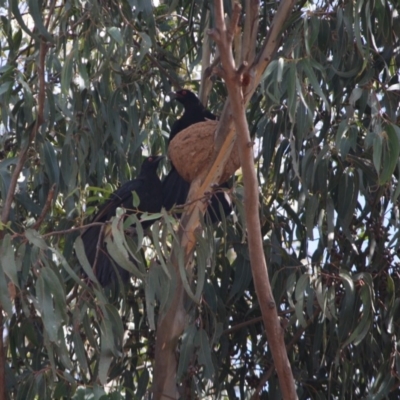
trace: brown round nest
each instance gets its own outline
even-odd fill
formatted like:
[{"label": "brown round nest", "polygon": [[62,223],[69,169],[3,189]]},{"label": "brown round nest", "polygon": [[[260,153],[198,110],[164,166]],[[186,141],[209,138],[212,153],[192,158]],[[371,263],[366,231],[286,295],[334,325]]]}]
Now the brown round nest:
[{"label": "brown round nest", "polygon": [[[203,170],[209,167],[211,162],[214,149],[214,135],[219,121],[207,120],[207,121],[194,124],[180,132],[176,135],[169,145],[168,155],[178,172],[187,182],[191,182],[203,172]],[[240,166],[239,152],[237,143],[236,142],[226,165],[223,173],[218,184],[223,183],[231,177]]]}]

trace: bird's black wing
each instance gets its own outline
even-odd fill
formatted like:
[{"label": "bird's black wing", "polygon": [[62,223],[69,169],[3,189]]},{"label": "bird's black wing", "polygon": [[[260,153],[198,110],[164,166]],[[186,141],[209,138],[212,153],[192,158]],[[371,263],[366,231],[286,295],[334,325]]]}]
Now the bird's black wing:
[{"label": "bird's black wing", "polygon": [[184,180],[178,173],[173,165],[168,175],[164,179],[162,183],[163,203],[163,207],[168,211],[172,209],[176,205],[181,205],[185,204],[190,187],[190,183]]},{"label": "bird's black wing", "polygon": [[108,200],[103,205],[95,216],[92,222],[104,222],[108,220],[115,215],[116,209],[119,207],[123,207],[129,209],[133,209],[133,192],[140,192],[144,184],[144,178],[141,177],[134,180],[129,181],[124,184],[114,192],[113,192]]},{"label": "bird's black wing", "polygon": [[[162,206],[162,184],[156,172],[157,167],[160,157],[156,158],[149,158],[143,163],[141,171],[138,178],[127,182],[112,194],[110,198],[101,208],[93,219],[93,222],[105,222],[115,215],[116,209],[123,206],[129,214],[137,211],[139,220],[142,212],[148,212],[155,213],[160,211]],[[95,274],[102,286],[106,286],[112,282],[117,283],[118,281],[116,273],[120,275],[122,282],[127,282],[129,278],[129,273],[124,269],[116,264],[108,253],[104,241],[104,231],[102,236],[102,226],[91,226],[83,233],[82,238],[86,254],[89,262],[95,270]],[[133,202],[133,192],[136,192],[140,202],[138,206],[138,211],[134,209]],[[155,221],[146,221],[142,223],[144,229]]]}]

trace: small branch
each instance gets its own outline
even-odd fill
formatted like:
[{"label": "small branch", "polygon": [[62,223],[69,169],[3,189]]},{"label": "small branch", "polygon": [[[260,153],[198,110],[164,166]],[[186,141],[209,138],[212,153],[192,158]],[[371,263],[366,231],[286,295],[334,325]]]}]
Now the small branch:
[{"label": "small branch", "polygon": [[247,61],[250,66],[254,61],[257,41],[257,37],[259,18],[258,16],[260,0],[246,0],[245,7],[245,12],[246,16],[245,21],[243,37],[242,57],[242,61]]},{"label": "small branch", "polygon": [[85,230],[91,227],[96,226],[102,226],[106,223],[100,222],[95,222],[85,225],[83,225],[79,227],[72,228],[64,230],[50,232],[42,235],[43,238],[56,235],[63,235],[74,232],[79,231]]},{"label": "small branch", "polygon": [[[102,252],[101,245],[103,241],[104,237],[104,234],[105,224],[103,224],[100,229],[100,231],[96,245],[96,252],[94,262],[92,266],[92,267],[94,274],[96,274],[96,270],[98,258],[99,253],[101,253]],[[108,255],[103,255],[106,256]]]},{"label": "small branch", "polygon": [[56,0],[52,0],[47,17],[45,24],[46,30],[47,28],[48,30],[51,19],[51,18],[54,12],[56,4]]},{"label": "small branch", "polygon": [[277,51],[281,42],[282,34],[282,28],[287,20],[289,15],[295,4],[296,0],[282,0],[280,4],[272,22],[266,38],[264,43],[260,52],[256,58],[254,67],[256,74],[255,80],[259,82],[263,73]]},{"label": "small branch", "polygon": [[36,230],[38,230],[41,225],[43,222],[49,210],[54,197],[56,186],[54,183],[49,191],[45,204],[41,213],[41,214],[32,228]]},{"label": "small branch", "polygon": [[[248,326],[254,325],[255,323],[262,322],[263,320],[262,316],[261,316],[237,324],[227,329],[222,332],[222,335],[226,335],[232,333]],[[293,313],[295,311],[292,309],[287,309],[287,310],[279,312],[278,314],[283,317],[289,313]]]}]

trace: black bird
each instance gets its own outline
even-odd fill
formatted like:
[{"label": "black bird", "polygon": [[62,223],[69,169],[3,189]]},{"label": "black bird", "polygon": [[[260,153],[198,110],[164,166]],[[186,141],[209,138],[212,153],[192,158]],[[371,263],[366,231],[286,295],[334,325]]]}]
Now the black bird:
[{"label": "black bird", "polygon": [[[216,116],[204,107],[200,100],[194,93],[187,89],[183,89],[176,92],[169,93],[170,98],[178,101],[184,106],[184,112],[182,116],[173,123],[169,138],[169,142],[181,131],[194,124],[208,120],[217,120]],[[170,172],[163,181],[163,205],[168,212],[175,205],[181,205],[185,204],[190,187],[190,183],[186,182],[178,173],[173,164]],[[221,203],[225,216],[231,212],[231,205],[225,197],[224,193],[218,192],[211,199],[211,203],[208,208],[208,212],[212,223],[221,220],[221,217],[219,204]],[[228,187],[225,183],[221,187]]]},{"label": "black bird", "polygon": [[[157,174],[157,168],[162,156],[154,157],[153,156],[145,159],[142,164],[140,172],[137,178],[127,182],[112,194],[93,219],[92,222],[106,222],[114,216],[117,208],[122,207],[126,209],[127,214],[131,214],[136,211],[139,220],[142,212],[155,213],[160,212],[162,205],[162,184]],[[83,243],[88,261],[95,270],[95,274],[101,285],[106,286],[110,283],[118,281],[114,265],[116,264],[107,251],[103,238],[100,239],[100,245],[98,250],[97,245],[102,226],[91,226],[82,235]],[[117,265],[118,272],[123,283],[129,279],[129,272]],[[133,191],[138,197],[140,202],[137,210],[133,210]],[[144,230],[155,221],[143,221],[141,224]]]}]

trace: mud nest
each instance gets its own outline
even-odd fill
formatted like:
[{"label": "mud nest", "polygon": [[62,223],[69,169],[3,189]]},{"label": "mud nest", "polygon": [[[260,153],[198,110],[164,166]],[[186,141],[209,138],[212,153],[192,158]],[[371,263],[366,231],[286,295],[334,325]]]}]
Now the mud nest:
[{"label": "mud nest", "polygon": [[[208,120],[208,121],[197,123],[185,129],[176,135],[169,145],[168,155],[178,172],[187,182],[191,182],[202,173],[205,169],[209,168],[214,149],[214,135],[219,121]],[[240,166],[239,152],[237,142],[234,147],[225,167],[224,171],[219,182],[215,183],[221,184],[230,178]]]}]

